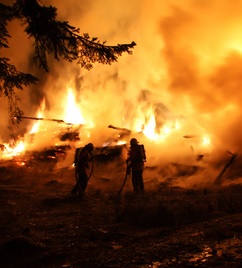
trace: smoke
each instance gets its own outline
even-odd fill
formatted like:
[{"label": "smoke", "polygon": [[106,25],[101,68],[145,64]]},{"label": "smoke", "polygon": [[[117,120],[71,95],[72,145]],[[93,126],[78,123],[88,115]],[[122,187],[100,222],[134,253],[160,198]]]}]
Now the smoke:
[{"label": "smoke", "polygon": [[[73,88],[86,123],[91,122],[95,124],[91,138],[98,147],[113,133],[106,127],[110,124],[134,130],[139,117],[145,122],[146,111],[150,108],[154,110],[157,126],[178,119],[182,121],[182,127],[172,132],[161,141],[151,140],[136,132],[131,133],[146,145],[148,165],[165,165],[169,163],[196,164],[197,155],[205,155],[204,161],[201,167],[227,157],[226,151],[239,152],[242,137],[240,127],[241,122],[242,50],[241,44],[242,38],[240,27],[242,20],[242,0],[233,1],[219,0],[212,1],[206,0],[169,0],[163,1],[129,0],[53,1],[43,1],[43,4],[57,6],[59,20],[66,20],[80,29],[80,33],[88,33],[92,37],[96,37],[110,45],[135,41],[137,45],[134,49],[133,55],[124,55],[111,65],[95,64],[91,71],[84,70],[74,63],[50,61],[50,72],[47,76],[30,66],[31,47],[25,36],[16,36],[14,31],[11,54],[14,58],[14,63],[22,69],[39,75],[40,81],[37,87],[26,90],[20,95],[25,114],[34,115],[44,97],[46,102],[45,117],[54,118],[63,116],[66,104],[66,96],[68,88]],[[204,175],[208,180],[215,177],[216,167],[189,178],[187,185],[204,179]],[[201,145],[203,135],[208,135],[212,143],[207,147]],[[14,44],[16,38],[23,40],[21,51]],[[5,130],[2,126],[1,138]]]}]

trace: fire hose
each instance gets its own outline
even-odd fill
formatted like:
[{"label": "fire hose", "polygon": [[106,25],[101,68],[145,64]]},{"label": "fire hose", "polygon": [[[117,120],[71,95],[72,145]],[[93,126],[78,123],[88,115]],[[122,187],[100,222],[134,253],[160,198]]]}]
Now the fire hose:
[{"label": "fire hose", "polygon": [[122,186],[121,187],[118,192],[118,194],[122,194],[121,193],[124,187],[127,180],[127,178],[130,173],[130,167],[127,162],[126,172],[123,182]]},{"label": "fire hose", "polygon": [[[75,176],[76,177],[76,181],[78,185],[80,192],[81,190],[82,195],[89,199],[90,199],[94,200],[88,196],[82,189],[79,178],[78,173],[76,170]],[[91,170],[87,179],[87,185],[88,183],[88,182],[90,179],[92,175],[94,167],[94,162],[92,157],[91,162]],[[78,163],[76,169],[77,170],[78,169]]]}]

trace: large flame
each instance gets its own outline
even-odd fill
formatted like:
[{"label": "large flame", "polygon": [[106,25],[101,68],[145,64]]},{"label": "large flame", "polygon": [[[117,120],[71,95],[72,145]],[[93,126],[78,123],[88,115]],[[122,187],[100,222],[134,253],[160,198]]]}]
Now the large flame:
[{"label": "large flame", "polygon": [[77,104],[75,98],[73,91],[71,88],[68,88],[67,97],[67,102],[65,107],[65,113],[63,117],[65,122],[66,122],[74,124],[85,124],[85,121],[81,113],[80,109]]}]

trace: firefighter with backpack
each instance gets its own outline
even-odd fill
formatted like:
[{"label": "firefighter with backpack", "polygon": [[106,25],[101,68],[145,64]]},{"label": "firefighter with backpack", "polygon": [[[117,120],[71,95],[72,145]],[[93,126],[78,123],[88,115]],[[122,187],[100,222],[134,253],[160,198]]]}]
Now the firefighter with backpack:
[{"label": "firefighter with backpack", "polygon": [[143,173],[144,167],[144,163],[146,160],[146,156],[145,152],[144,145],[139,143],[136,138],[132,138],[130,141],[130,146],[128,154],[128,158],[126,159],[127,167],[127,174],[130,174],[130,168],[132,171],[132,181],[133,189],[135,193],[142,193],[144,192]]},{"label": "firefighter with backpack", "polygon": [[[76,183],[71,192],[73,196],[74,195],[78,195],[82,198],[85,194],[85,191],[88,184],[88,182],[92,173],[92,170],[90,173],[89,178],[87,174],[87,169],[89,169],[89,162],[93,161],[93,155],[94,145],[91,143],[86,144],[81,150],[81,148],[77,148],[75,152],[74,162],[75,170]],[[92,164],[92,169],[93,167],[93,162]]]}]

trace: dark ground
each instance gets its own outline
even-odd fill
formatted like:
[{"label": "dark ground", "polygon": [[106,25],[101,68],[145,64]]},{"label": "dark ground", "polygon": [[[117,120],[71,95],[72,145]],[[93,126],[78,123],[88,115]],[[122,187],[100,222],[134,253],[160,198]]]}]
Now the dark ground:
[{"label": "dark ground", "polygon": [[104,177],[101,171],[108,168],[105,163],[99,163],[95,167],[100,173],[94,172],[87,189],[87,197],[83,200],[77,197],[70,197],[70,191],[74,183],[74,170],[65,168],[55,169],[56,161],[29,161],[23,166],[13,161],[1,161],[0,170],[0,199],[1,203],[0,226],[0,266],[4,268],[11,267],[85,267],[128,267],[132,268],[165,267],[222,267],[237,268],[242,267],[242,207],[241,186],[237,185],[210,189],[185,189],[169,186],[159,187],[155,190],[147,190],[144,196],[133,196],[129,178],[121,195],[117,194],[123,180],[123,174],[115,175],[114,170],[125,170],[122,165],[113,163],[109,176]]}]

